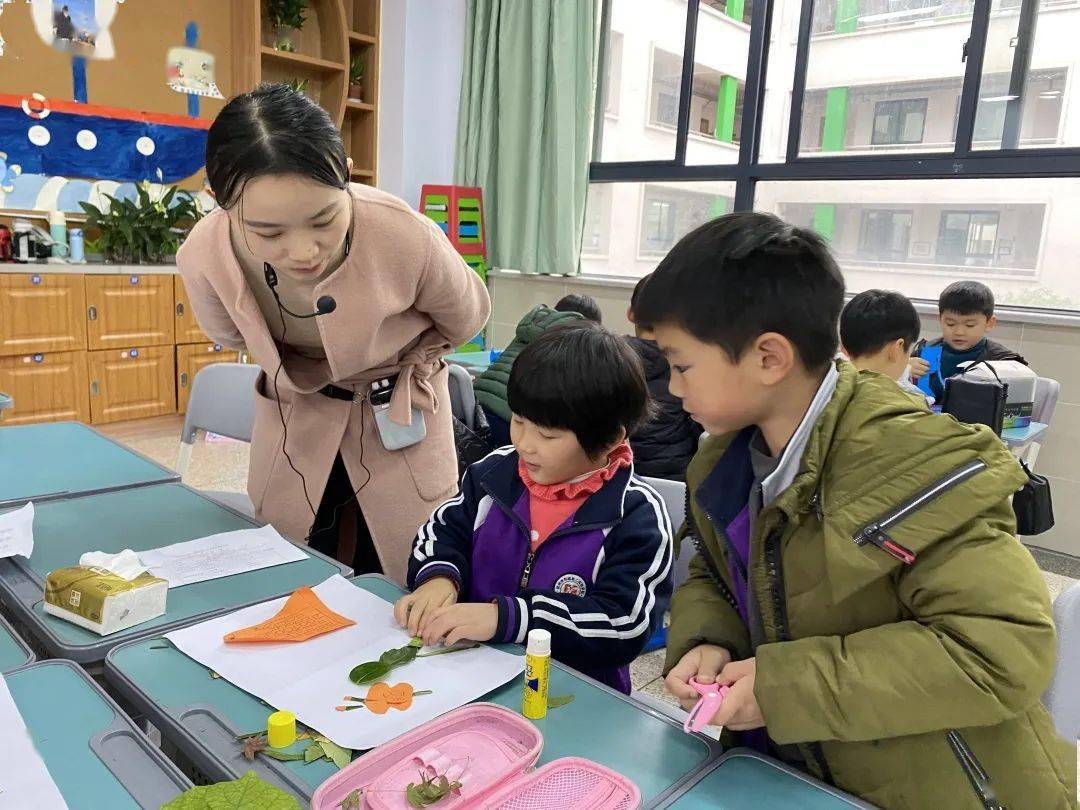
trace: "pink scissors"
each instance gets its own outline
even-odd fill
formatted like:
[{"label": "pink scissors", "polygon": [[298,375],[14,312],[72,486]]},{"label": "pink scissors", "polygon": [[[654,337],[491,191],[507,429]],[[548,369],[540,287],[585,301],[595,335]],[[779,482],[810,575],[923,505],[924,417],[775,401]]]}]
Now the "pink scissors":
[{"label": "pink scissors", "polygon": [[700,697],[684,722],[684,729],[686,733],[700,732],[715,716],[723,700],[730,691],[730,687],[716,683],[708,684],[702,684],[692,677],[687,683],[699,693]]}]

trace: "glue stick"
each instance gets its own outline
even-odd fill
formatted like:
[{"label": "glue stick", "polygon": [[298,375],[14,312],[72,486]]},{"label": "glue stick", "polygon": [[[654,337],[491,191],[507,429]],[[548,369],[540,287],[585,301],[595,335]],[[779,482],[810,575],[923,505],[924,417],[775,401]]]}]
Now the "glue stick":
[{"label": "glue stick", "polygon": [[540,719],[546,716],[547,708],[551,654],[551,637],[550,632],[540,629],[529,631],[527,638],[523,711],[525,717],[531,719]]}]

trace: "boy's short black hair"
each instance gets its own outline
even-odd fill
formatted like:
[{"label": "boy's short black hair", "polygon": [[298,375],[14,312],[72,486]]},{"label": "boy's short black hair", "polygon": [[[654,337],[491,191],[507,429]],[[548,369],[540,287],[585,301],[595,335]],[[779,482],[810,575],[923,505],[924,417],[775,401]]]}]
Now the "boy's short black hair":
[{"label": "boy's short black hair", "polygon": [[824,240],[811,230],[795,227],[770,214],[746,212],[721,216],[693,230],[676,244],[653,273],[634,310],[642,322],[652,326],[667,324],[679,326],[701,341],[720,346],[733,361],[738,361],[754,339],[766,332],[777,332],[790,340],[807,370],[823,369],[837,353],[837,322],[844,300],[844,279]]},{"label": "boy's short black hair", "polygon": [[622,428],[628,437],[649,413],[649,395],[645,376],[638,356],[626,342],[597,323],[584,320],[555,326],[545,331],[522,350],[512,365],[507,390],[508,405],[513,413],[544,427],[572,431],[586,454],[593,458],[618,439]]},{"label": "boy's short black hair", "polygon": [[585,319],[598,323],[602,323],[602,315],[598,304],[594,298],[588,295],[571,294],[564,297],[557,302],[554,309],[561,312],[576,312],[582,315]]},{"label": "boy's short black hair", "polygon": [[840,336],[843,347],[852,358],[868,356],[877,353],[887,344],[903,338],[905,349],[909,350],[919,337],[921,326],[918,314],[910,300],[900,292],[872,289],[858,294],[846,304],[840,318]]},{"label": "boy's short black hair", "polygon": [[939,313],[952,312],[961,315],[981,314],[988,318],[992,317],[994,313],[994,297],[992,291],[986,285],[976,281],[961,281],[948,285],[939,296]]},{"label": "boy's short black hair", "polygon": [[634,287],[631,295],[630,304],[630,309],[636,323],[638,319],[637,305],[641,297],[641,293],[652,274],[650,273],[639,280]]}]

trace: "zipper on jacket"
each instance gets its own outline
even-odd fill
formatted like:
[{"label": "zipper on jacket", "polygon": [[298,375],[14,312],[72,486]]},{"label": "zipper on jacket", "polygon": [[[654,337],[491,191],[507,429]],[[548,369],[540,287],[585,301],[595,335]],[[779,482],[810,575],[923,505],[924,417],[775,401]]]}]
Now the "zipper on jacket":
[{"label": "zipper on jacket", "polygon": [[857,546],[872,544],[906,565],[912,565],[916,559],[916,554],[890,537],[887,530],[934,500],[987,468],[986,463],[981,460],[976,460],[954,470],[914,496],[895,509],[858,530],[852,538]]},{"label": "zipper on jacket", "polygon": [[989,777],[961,735],[955,730],[949,730],[946,736],[951,749],[968,779],[980,802],[985,810],[1007,810],[1004,805],[1000,803],[993,788]]},{"label": "zipper on jacket", "polygon": [[[714,560],[706,551],[697,528],[696,521],[693,515],[689,488],[687,488],[685,496],[685,523],[687,527],[687,534],[705,563],[708,572],[715,585],[723,597],[738,614],[738,604],[735,596],[722,578]],[[725,532],[717,526],[714,520],[714,527],[729,545]]]},{"label": "zipper on jacket", "polygon": [[536,552],[530,549],[527,553],[523,566],[520,581],[520,588],[524,589],[528,587],[536,554]]}]

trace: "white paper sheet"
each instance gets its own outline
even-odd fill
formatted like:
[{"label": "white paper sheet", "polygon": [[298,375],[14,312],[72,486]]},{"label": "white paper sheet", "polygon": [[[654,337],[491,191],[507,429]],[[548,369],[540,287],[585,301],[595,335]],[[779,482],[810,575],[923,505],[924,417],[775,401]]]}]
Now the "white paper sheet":
[{"label": "white paper sheet", "polygon": [[338,574],[313,589],[329,608],[356,621],[355,625],[300,643],[224,644],[225,634],[267,620],[285,604],[284,597],[166,634],[174,646],[242,689],[278,708],[294,712],[299,720],[343,747],[368,750],[452,709],[476,699],[524,672],[524,657],[486,647],[423,658],[392,670],[384,680],[391,685],[408,681],[417,691],[431,689],[433,694],[416,697],[408,710],[376,715],[365,709],[339,713],[335,709],[346,695],[363,697],[369,688],[351,683],[347,675],[355,665],[377,659],[385,650],[406,645],[410,637],[394,621],[392,604],[349,583]]},{"label": "white paper sheet", "polygon": [[4,734],[4,750],[0,760],[0,808],[14,810],[66,810],[67,806],[35,746],[23,719],[14,701],[4,678],[0,675],[0,726]]},{"label": "white paper sheet", "polygon": [[270,525],[259,528],[233,531],[140,552],[139,559],[153,575],[167,580],[171,588],[306,559],[307,555],[295,545],[284,538]]},{"label": "white paper sheet", "polygon": [[33,503],[27,503],[23,507],[0,514],[0,558],[10,557],[15,555],[30,556],[34,547],[33,531],[34,509]]}]

